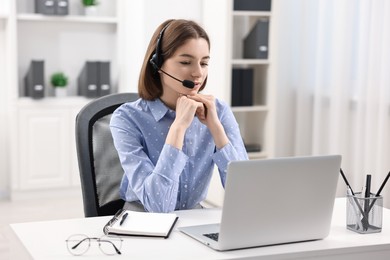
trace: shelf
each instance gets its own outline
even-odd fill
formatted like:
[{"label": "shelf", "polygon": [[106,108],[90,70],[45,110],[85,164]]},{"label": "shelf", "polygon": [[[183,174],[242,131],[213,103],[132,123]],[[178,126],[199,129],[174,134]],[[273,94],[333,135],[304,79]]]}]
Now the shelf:
[{"label": "shelf", "polygon": [[232,62],[233,65],[269,65],[270,63],[271,62],[267,59],[233,59]]},{"label": "shelf", "polygon": [[248,16],[265,17],[271,17],[271,11],[233,11],[233,16]]},{"label": "shelf", "polygon": [[263,159],[268,157],[267,153],[265,152],[249,152],[248,155],[249,159]]},{"label": "shelf", "polygon": [[235,113],[244,112],[242,113],[251,112],[266,112],[268,111],[268,107],[266,106],[250,106],[234,107],[235,106],[231,107],[232,111]]},{"label": "shelf", "polygon": [[21,97],[17,99],[18,107],[22,108],[25,107],[33,106],[35,108],[40,105],[45,106],[49,106],[53,108],[58,107],[75,106],[79,106],[87,103],[93,100],[85,97],[77,96],[69,96],[67,97],[45,97],[41,99],[33,99],[29,97]]},{"label": "shelf", "polygon": [[57,16],[53,16],[37,14],[30,14],[24,13],[26,14],[20,14],[16,17],[19,21],[34,22],[53,22],[76,23],[93,23],[112,24],[116,24],[118,20],[116,17],[91,16],[81,16],[73,15]]}]

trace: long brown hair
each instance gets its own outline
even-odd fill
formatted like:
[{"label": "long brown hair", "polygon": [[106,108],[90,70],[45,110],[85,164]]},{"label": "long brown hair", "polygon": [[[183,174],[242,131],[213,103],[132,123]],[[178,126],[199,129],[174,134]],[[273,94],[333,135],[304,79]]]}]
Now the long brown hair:
[{"label": "long brown hair", "polygon": [[[195,39],[202,38],[206,40],[210,50],[210,41],[208,36],[204,29],[200,25],[193,21],[181,19],[175,20],[171,19],[164,22],[157,28],[152,37],[148,46],[144,59],[139,78],[138,87],[138,92],[140,97],[147,100],[153,100],[159,97],[163,94],[163,90],[159,74],[150,62],[152,56],[156,50],[157,40],[161,31],[165,28],[163,36],[160,40],[161,54],[164,60],[166,60],[173,56],[176,50],[184,44],[190,39]],[[207,82],[207,77],[204,81],[200,91],[203,90]]]}]

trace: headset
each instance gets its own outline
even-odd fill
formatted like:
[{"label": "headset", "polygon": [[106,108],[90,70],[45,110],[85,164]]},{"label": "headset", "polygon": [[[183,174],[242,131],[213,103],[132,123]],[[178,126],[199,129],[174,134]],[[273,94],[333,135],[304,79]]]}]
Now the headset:
[{"label": "headset", "polygon": [[169,25],[171,23],[168,23],[161,31],[159,35],[157,40],[155,53],[153,54],[151,60],[150,58],[150,62],[155,70],[158,71],[159,71],[163,62],[162,52],[161,48],[162,42],[162,38],[164,33],[166,29]]},{"label": "headset", "polygon": [[159,35],[157,40],[155,53],[153,54],[151,59],[149,61],[155,70],[156,72],[160,71],[173,79],[174,79],[182,83],[183,86],[191,89],[194,88],[195,84],[193,81],[187,80],[181,80],[177,78],[162,70],[161,67],[163,63],[162,50],[162,38],[164,33],[166,29],[170,24],[169,22],[161,31]]}]

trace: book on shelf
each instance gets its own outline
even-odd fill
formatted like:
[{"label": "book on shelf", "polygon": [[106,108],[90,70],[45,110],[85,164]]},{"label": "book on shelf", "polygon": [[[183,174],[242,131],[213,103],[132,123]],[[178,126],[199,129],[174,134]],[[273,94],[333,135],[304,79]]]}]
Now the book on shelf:
[{"label": "book on shelf", "polygon": [[168,238],[174,226],[178,219],[178,216],[174,213],[163,213],[141,212],[126,210],[119,210],[114,216],[104,227],[103,231],[107,235],[130,236],[136,236],[159,237]]},{"label": "book on shelf", "polygon": [[245,11],[270,11],[271,9],[271,0],[234,0],[234,10]]},{"label": "book on shelf", "polygon": [[254,73],[253,68],[233,68],[232,73],[232,91],[231,106],[253,106],[253,81]]}]

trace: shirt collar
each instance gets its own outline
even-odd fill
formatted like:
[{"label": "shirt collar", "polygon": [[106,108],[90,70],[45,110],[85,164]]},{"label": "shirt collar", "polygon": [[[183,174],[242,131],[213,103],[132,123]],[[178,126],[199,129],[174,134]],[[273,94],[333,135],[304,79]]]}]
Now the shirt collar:
[{"label": "shirt collar", "polygon": [[155,120],[158,121],[162,119],[168,112],[172,111],[158,98],[155,98],[157,99],[151,101],[147,101],[147,104]]}]

